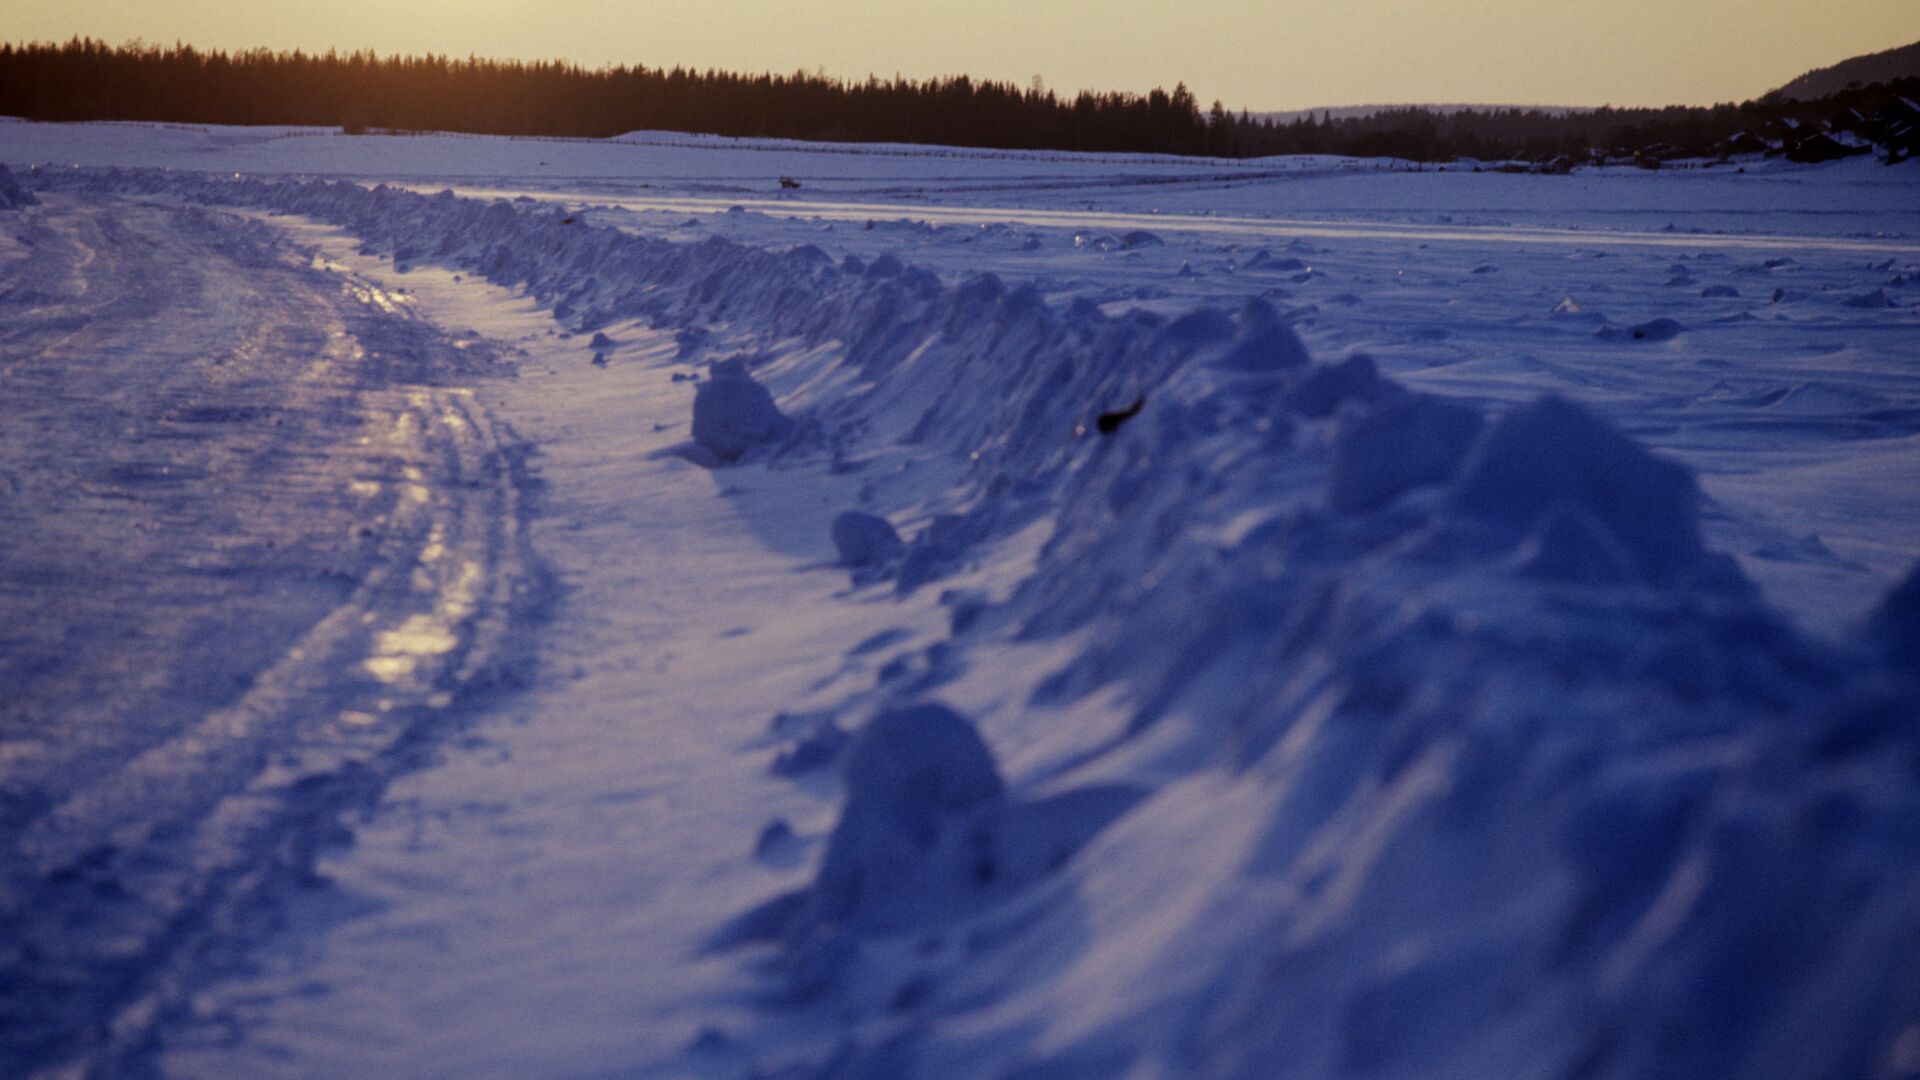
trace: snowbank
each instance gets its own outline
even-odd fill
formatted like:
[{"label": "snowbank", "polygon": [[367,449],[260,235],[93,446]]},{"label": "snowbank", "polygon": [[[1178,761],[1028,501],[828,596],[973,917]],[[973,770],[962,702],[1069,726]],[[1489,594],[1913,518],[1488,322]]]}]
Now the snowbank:
[{"label": "snowbank", "polygon": [[[810,247],[777,254],[715,239],[682,245],[574,223],[555,210],[327,183],[210,180],[153,173],[53,172],[33,177],[48,188],[158,194],[296,213],[344,226],[396,259],[438,261],[530,292],[581,333],[630,317],[815,351],[838,390],[778,407],[741,364],[716,372],[693,404],[697,439],[719,457],[760,445],[785,468],[907,443],[964,465],[965,477],[898,553],[888,542],[899,506],[868,505],[834,537],[850,566],[900,558],[898,589],[936,586],[1037,521],[1050,527],[1036,561],[1003,599],[952,590],[953,634],[832,716],[860,729],[841,754],[847,799],[813,884],[730,923],[718,941],[767,943],[782,1001],[832,997],[844,1038],[794,1075],[1842,1077],[1910,1069],[1920,998],[1910,959],[1920,940],[1920,717],[1911,578],[1853,642],[1816,644],[1761,603],[1733,563],[1701,542],[1696,480],[1573,402],[1548,398],[1493,415],[1409,392],[1361,356],[1315,363],[1273,308],[1109,317],[1085,302],[1060,311],[988,274],[952,287],[893,259],[835,264]],[[1121,719],[1022,778],[1002,773],[984,723],[940,701],[971,670],[1041,644],[1068,659],[1025,683],[1009,668],[996,728],[1026,732],[1116,708]],[[1622,343],[1667,341],[1684,328],[1665,319],[1620,334]]]}]

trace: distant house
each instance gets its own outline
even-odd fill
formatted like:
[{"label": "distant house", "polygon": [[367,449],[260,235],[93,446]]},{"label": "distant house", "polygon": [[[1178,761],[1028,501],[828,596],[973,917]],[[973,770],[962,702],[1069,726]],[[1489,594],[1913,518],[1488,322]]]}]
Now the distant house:
[{"label": "distant house", "polygon": [[1679,147],[1665,143],[1654,143],[1641,148],[1633,154],[1634,163],[1641,168],[1657,170],[1666,162],[1683,158],[1687,156],[1685,151]]},{"label": "distant house", "polygon": [[1850,145],[1842,142],[1825,133],[1814,133],[1792,143],[1786,148],[1785,155],[1788,160],[1798,163],[1820,163],[1871,152],[1871,145]]},{"label": "distant house", "polygon": [[1878,132],[1878,140],[1885,149],[1885,160],[1891,165],[1920,155],[1920,106],[1908,98],[1898,97],[1883,107],[1875,121]]}]

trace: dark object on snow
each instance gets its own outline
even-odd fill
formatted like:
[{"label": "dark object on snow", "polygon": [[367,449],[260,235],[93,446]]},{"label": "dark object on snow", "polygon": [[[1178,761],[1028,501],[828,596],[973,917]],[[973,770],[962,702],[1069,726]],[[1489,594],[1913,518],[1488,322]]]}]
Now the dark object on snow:
[{"label": "dark object on snow", "polygon": [[1141,411],[1146,399],[1141,397],[1128,407],[1118,410],[1106,412],[1100,415],[1096,422],[1097,429],[1103,434],[1110,435],[1116,432],[1123,424]]},{"label": "dark object on snow", "polygon": [[802,185],[798,180],[789,176],[781,176],[779,180],[780,187],[784,190],[798,190]]},{"label": "dark object on snow", "polygon": [[837,516],[832,524],[832,537],[841,565],[851,567],[868,567],[882,565],[898,559],[904,552],[905,546],[889,522],[882,517],[858,511],[847,511]]},{"label": "dark object on snow", "polygon": [[769,392],[749,375],[739,359],[728,359],[712,364],[710,379],[698,386],[693,406],[692,435],[695,442],[710,452],[721,462],[734,462],[755,446],[784,438],[792,429],[792,422],[778,410]]}]

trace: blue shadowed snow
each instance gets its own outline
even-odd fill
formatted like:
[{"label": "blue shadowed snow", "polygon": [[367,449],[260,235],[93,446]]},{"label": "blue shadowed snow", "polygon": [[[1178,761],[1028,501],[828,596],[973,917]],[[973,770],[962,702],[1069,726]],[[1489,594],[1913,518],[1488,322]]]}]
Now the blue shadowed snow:
[{"label": "blue shadowed snow", "polygon": [[848,511],[836,516],[832,526],[832,539],[842,565],[859,568],[879,566],[897,560],[906,548],[889,522],[878,516],[857,511]]},{"label": "blue shadowed snow", "polygon": [[827,923],[880,932],[935,917],[969,889],[992,881],[993,816],[1000,807],[1005,788],[989,751],[968,721],[943,705],[923,704],[882,712],[865,725],[849,749],[844,773],[849,799],[829,842],[813,893],[813,916]]},{"label": "blue shadowed snow", "polygon": [[[718,927],[715,941],[767,976],[769,1008],[775,1033],[830,1014],[830,1046],[756,1044],[791,1075],[1615,1078],[1872,1076],[1911,1064],[1920,1004],[1911,958],[1920,944],[1920,742],[1914,662],[1920,588],[1910,576],[1853,640],[1815,641],[1762,602],[1732,560],[1703,541],[1700,483],[1584,406],[1552,395],[1495,409],[1410,391],[1363,354],[1316,364],[1273,307],[1108,316],[1090,303],[1051,307],[986,275],[950,286],[890,255],[844,263],[708,240],[684,245],[626,235],[515,207],[334,185],[73,173],[52,181],[286,209],[348,226],[379,251],[411,244],[545,301],[575,330],[637,318],[669,330],[725,326],[734,346],[806,352],[798,385],[835,387],[782,408],[737,359],[718,363],[694,400],[694,439],[723,461],[805,432],[767,454],[780,477],[804,477],[809,457],[937,463],[941,485],[872,485],[831,530],[843,563],[900,562],[897,590],[861,594],[872,605],[949,604],[945,636],[893,655],[839,705],[809,719],[777,771],[799,777],[841,759],[843,792],[814,876]],[[1599,338],[1658,343],[1685,329],[1661,318]],[[775,862],[792,854],[791,828],[736,843]]]},{"label": "blue shadowed snow", "polygon": [[710,451],[722,462],[736,461],[754,447],[776,441],[791,432],[791,422],[779,411],[765,387],[754,381],[738,358],[716,362],[712,367],[710,378],[698,386],[693,406],[692,434],[695,442]]},{"label": "blue shadowed snow", "polygon": [[0,164],[0,210],[8,210],[38,205],[38,200],[32,193],[22,188],[17,180],[4,164]]},{"label": "blue shadowed snow", "polygon": [[1361,413],[1342,425],[1329,463],[1328,502],[1335,511],[1350,512],[1369,510],[1416,486],[1437,484],[1454,476],[1482,428],[1482,415],[1471,407],[1424,394],[1408,394]]},{"label": "blue shadowed snow", "polygon": [[1515,410],[1494,425],[1476,449],[1450,499],[1455,511],[1495,530],[1505,542],[1516,540],[1559,503],[1571,504],[1589,515],[1589,520],[1617,538],[1638,570],[1652,580],[1666,581],[1703,557],[1698,524],[1699,493],[1693,478],[1681,465],[1654,457],[1584,409],[1557,398],[1549,398]]}]

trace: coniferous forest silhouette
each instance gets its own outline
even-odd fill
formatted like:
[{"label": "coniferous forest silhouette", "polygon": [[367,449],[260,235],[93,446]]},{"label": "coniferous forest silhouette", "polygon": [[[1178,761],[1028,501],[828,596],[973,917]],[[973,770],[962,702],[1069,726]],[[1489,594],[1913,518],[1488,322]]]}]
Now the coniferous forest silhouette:
[{"label": "coniferous forest silhouette", "polygon": [[117,120],[238,125],[338,126],[350,132],[439,131],[518,136],[605,137],[642,129],[811,140],[917,143],[1009,149],[1153,153],[1237,157],[1322,153],[1419,161],[1577,158],[1658,146],[1689,155],[1712,154],[1739,132],[1762,130],[1791,121],[1828,123],[1835,112],[1870,119],[1902,96],[1920,96],[1920,79],[1851,89],[1811,103],[1764,98],[1739,104],[1583,110],[1393,108],[1362,116],[1334,117],[1327,112],[1278,119],[1201,104],[1183,83],[1170,91],[1056,93],[1036,79],[1027,86],[966,76],[848,80],[803,72],[784,75],[637,66],[586,68],[570,63],[255,49],[237,52],[76,39],[66,43],[0,44],[0,114],[47,121]]}]

